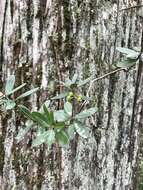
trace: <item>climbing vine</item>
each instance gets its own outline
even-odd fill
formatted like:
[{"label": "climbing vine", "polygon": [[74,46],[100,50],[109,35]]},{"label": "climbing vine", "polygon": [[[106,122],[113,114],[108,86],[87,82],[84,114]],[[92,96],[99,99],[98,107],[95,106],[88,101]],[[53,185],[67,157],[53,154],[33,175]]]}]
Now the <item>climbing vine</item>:
[{"label": "climbing vine", "polygon": [[[27,120],[24,127],[20,129],[16,137],[18,144],[30,130],[34,129],[36,133],[35,137],[32,143],[33,147],[46,143],[50,149],[53,144],[57,143],[62,146],[69,143],[75,136],[77,134],[84,138],[88,138],[90,133],[90,128],[86,126],[86,119],[94,115],[98,111],[96,106],[92,107],[88,105],[92,105],[93,98],[88,95],[90,91],[93,83],[119,71],[128,71],[137,64],[139,59],[142,59],[142,55],[138,49],[132,50],[127,48],[119,47],[117,49],[120,53],[124,54],[124,59],[115,64],[118,68],[98,78],[94,78],[92,76],[82,81],[79,80],[77,72],[75,73],[71,79],[68,78],[64,81],[57,81],[62,86],[63,92],[59,94],[52,98],[48,99],[41,105],[40,109],[36,111],[32,111],[23,105],[20,104],[20,100],[32,94],[37,92],[40,88],[35,88],[28,91],[24,93],[17,97],[15,97],[15,93],[25,87],[26,83],[22,84],[14,89],[15,81],[15,76],[11,75],[7,80],[4,91],[0,92],[0,108],[2,113],[14,109],[19,112],[22,113]],[[82,93],[82,87],[88,84],[89,82],[89,86],[85,97]],[[59,100],[63,102],[63,108],[58,110],[56,107],[57,103]]]}]

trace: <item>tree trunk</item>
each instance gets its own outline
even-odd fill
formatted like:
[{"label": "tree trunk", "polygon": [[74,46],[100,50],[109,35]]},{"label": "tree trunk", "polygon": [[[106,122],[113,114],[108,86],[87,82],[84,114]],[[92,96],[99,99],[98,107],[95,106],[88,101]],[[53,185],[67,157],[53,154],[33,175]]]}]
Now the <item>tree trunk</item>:
[{"label": "tree trunk", "polygon": [[[42,102],[48,97],[54,96],[59,89],[55,87],[55,80],[64,80],[66,76],[72,76],[75,71],[79,72],[79,76],[82,80],[92,75],[96,78],[112,70],[113,63],[119,60],[119,54],[116,53],[115,46],[123,46],[131,48],[135,46],[141,47],[142,17],[138,15],[139,8],[124,10],[120,9],[136,5],[140,5],[142,0],[135,1],[131,0],[111,0],[109,1],[99,0],[13,0],[0,0],[0,87],[3,88],[7,77],[11,74],[15,74],[17,86],[24,82],[27,82],[27,88],[41,86],[41,91],[34,95],[30,99],[26,99],[24,104],[33,109],[39,108]],[[95,96],[98,109],[98,113],[88,121],[92,130],[90,137],[86,140],[79,138],[70,143],[66,148],[62,148],[53,147],[52,153],[49,154],[45,145],[38,148],[31,148],[31,140],[33,137],[33,133],[28,134],[20,144],[16,144],[15,136],[25,121],[17,112],[12,112],[4,117],[0,115],[0,184],[1,190],[79,190],[137,190],[137,161],[139,150],[140,132],[139,128],[142,124],[141,117],[142,110],[143,92],[140,87],[143,85],[143,76],[140,77],[139,84],[139,92],[137,95],[137,102],[135,97],[136,81],[136,72],[134,69],[127,72],[122,71],[97,82],[93,86],[91,95]]]}]

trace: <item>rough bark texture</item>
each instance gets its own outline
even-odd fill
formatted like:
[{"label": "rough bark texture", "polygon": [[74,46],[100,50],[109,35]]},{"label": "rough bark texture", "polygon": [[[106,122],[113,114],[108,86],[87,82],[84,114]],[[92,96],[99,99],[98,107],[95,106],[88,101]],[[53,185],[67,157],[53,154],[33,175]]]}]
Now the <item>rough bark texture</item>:
[{"label": "rough bark texture", "polygon": [[[141,46],[142,21],[142,17],[138,15],[138,9],[120,10],[123,8],[141,4],[143,1],[123,0],[57,0],[0,0],[0,87],[4,87],[6,78],[11,74],[15,74],[17,86],[26,81],[30,87],[35,86],[41,86],[42,90],[37,95],[33,95],[31,99],[27,99],[26,103],[31,109],[37,107],[45,100],[47,96],[53,96],[58,89],[52,88],[54,79],[63,80],[67,75],[71,76],[75,70],[79,72],[79,78],[86,78],[92,74],[96,77],[103,75],[111,70],[113,62],[120,59],[115,50],[115,46],[123,46],[128,47]],[[0,125],[0,190],[7,190],[15,189],[20,190],[78,190],[137,190],[136,171],[139,146],[139,128],[142,124],[141,120],[143,91],[141,91],[141,85],[143,85],[143,78],[140,78],[140,90],[133,113],[133,106],[135,87],[135,82],[136,70],[133,71],[117,73],[96,83],[93,87],[91,94],[97,97],[98,114],[89,121],[92,131],[88,140],[84,140],[80,138],[71,143],[68,147],[58,150],[54,146],[52,153],[48,154],[46,146],[42,146],[38,149],[31,148],[31,140],[33,137],[33,132],[26,137],[22,143],[17,145],[14,138],[18,130],[25,121],[21,116],[14,112],[10,115],[5,117],[0,116],[1,120]]]}]

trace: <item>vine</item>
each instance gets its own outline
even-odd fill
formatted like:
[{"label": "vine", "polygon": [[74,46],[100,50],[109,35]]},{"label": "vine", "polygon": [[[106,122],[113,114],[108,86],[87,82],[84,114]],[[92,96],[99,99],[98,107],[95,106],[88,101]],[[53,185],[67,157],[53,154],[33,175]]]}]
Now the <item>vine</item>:
[{"label": "vine", "polygon": [[[7,80],[4,92],[0,92],[0,107],[2,112],[6,112],[14,109],[22,113],[27,120],[25,127],[20,129],[16,138],[18,144],[30,130],[33,129],[37,132],[31,146],[35,147],[45,143],[47,144],[49,149],[55,143],[61,146],[69,143],[75,136],[77,134],[84,138],[88,138],[90,133],[90,128],[86,126],[86,119],[94,115],[98,111],[96,107],[87,107],[87,102],[92,102],[92,97],[89,96],[90,91],[92,88],[93,83],[103,79],[118,72],[123,71],[127,72],[139,62],[138,60],[143,58],[142,56],[142,52],[136,49],[137,50],[127,49],[129,48],[118,47],[117,50],[121,53],[125,55],[125,59],[116,63],[117,69],[97,78],[90,77],[82,81],[78,80],[78,75],[76,72],[71,79],[68,78],[64,81],[58,81],[59,85],[62,86],[63,92],[54,97],[45,101],[43,105],[41,105],[40,109],[36,111],[31,111],[25,106],[20,104],[19,100],[20,100],[38,91],[40,88],[35,88],[28,91],[24,93],[17,97],[14,96],[16,92],[23,88],[27,83],[22,84],[14,89],[15,80],[15,76],[11,75]],[[86,96],[80,93],[83,86],[87,85],[88,82],[89,86],[87,90]],[[63,102],[63,108],[56,109],[54,104],[60,101],[59,100]]]}]

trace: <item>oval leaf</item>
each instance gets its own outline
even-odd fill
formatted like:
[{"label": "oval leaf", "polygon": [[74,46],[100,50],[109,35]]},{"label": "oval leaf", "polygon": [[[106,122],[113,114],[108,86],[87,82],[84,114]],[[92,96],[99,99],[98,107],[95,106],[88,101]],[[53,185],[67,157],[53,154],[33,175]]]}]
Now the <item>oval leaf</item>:
[{"label": "oval leaf", "polygon": [[137,53],[132,54],[128,54],[126,57],[129,59],[131,59],[135,61],[136,61],[137,57],[138,59],[139,53],[135,52]]},{"label": "oval leaf", "polygon": [[48,110],[50,104],[50,100],[48,100],[44,102],[40,108],[39,110],[42,114],[44,111],[44,107],[45,105]]},{"label": "oval leaf", "polygon": [[121,67],[122,68],[123,67],[128,68],[126,67],[130,67],[136,64],[136,61],[131,59],[128,59],[121,61],[116,64],[118,66],[116,67]]},{"label": "oval leaf", "polygon": [[65,93],[62,93],[50,99],[52,99],[53,100],[65,98],[68,94],[68,92],[63,92]]},{"label": "oval leaf", "polygon": [[10,92],[6,95],[10,95],[24,87],[26,84],[27,83],[23,83],[23,84],[14,89]]},{"label": "oval leaf", "polygon": [[33,117],[32,114],[28,108],[22,105],[18,105],[18,106],[20,110],[26,117],[27,118],[33,120],[35,119]]},{"label": "oval leaf", "polygon": [[84,138],[88,138],[90,130],[90,129],[83,124],[84,123],[78,122],[74,122],[74,124],[76,131],[80,136]]},{"label": "oval leaf", "polygon": [[9,94],[12,90],[14,86],[15,82],[15,77],[16,76],[13,75],[9,76],[6,83],[5,92],[6,95],[10,95]]},{"label": "oval leaf", "polygon": [[69,87],[72,85],[72,82],[68,77],[65,81],[66,86]]},{"label": "oval leaf", "polygon": [[44,133],[37,135],[37,137],[33,140],[32,145],[34,147],[38,146],[44,143],[45,142],[46,142],[48,134],[46,130]]},{"label": "oval leaf", "polygon": [[83,119],[91,116],[97,112],[97,108],[93,107],[95,108],[92,108],[85,110],[81,112],[75,116],[75,119]]},{"label": "oval leaf", "polygon": [[75,73],[72,79],[72,84],[75,84],[77,81],[78,75],[79,74]]},{"label": "oval leaf", "polygon": [[64,111],[70,116],[72,116],[72,104],[70,102],[66,102],[64,105]]},{"label": "oval leaf", "polygon": [[32,111],[32,116],[38,124],[42,127],[50,127],[49,124],[50,124],[48,118],[47,118],[42,114],[39,112],[35,112],[37,111],[33,112]]},{"label": "oval leaf", "polygon": [[55,123],[54,126],[57,132],[61,131],[65,126],[65,123],[63,122],[57,122],[59,123]]},{"label": "oval leaf", "polygon": [[56,121],[61,122],[65,121],[69,119],[69,116],[63,111],[65,110],[59,110],[54,112],[54,117]]},{"label": "oval leaf", "polygon": [[18,100],[26,97],[34,93],[38,90],[39,90],[39,86],[38,88],[35,88],[28,91],[20,95],[16,100]]},{"label": "oval leaf", "polygon": [[16,103],[15,102],[11,100],[7,100],[5,106],[4,106],[6,110],[10,110],[14,108],[16,105]]},{"label": "oval leaf", "polygon": [[73,139],[76,133],[75,134],[75,129],[74,125],[70,125],[67,130],[68,135],[70,139]]},{"label": "oval leaf", "polygon": [[64,144],[68,144],[69,140],[68,134],[64,131],[61,131],[56,133],[56,139],[60,142],[58,143]]},{"label": "oval leaf", "polygon": [[55,134],[54,130],[50,129],[52,130],[48,130],[47,133],[47,139],[46,137],[47,140],[46,141],[49,147],[51,147],[51,146],[55,141]]},{"label": "oval leaf", "polygon": [[121,52],[119,53],[128,54],[133,54],[137,52],[133,50],[128,48],[122,47],[117,47],[117,49],[116,47],[117,51]]}]

